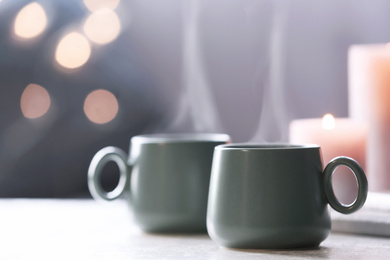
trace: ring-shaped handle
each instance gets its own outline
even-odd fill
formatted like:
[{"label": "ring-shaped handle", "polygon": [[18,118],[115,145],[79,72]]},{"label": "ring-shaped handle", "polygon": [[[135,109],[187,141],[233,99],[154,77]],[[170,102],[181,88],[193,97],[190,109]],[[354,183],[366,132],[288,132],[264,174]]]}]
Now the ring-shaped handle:
[{"label": "ring-shaped handle", "polygon": [[[359,164],[351,158],[342,156],[335,158],[329,162],[324,171],[324,179],[325,193],[328,201],[332,208],[341,213],[345,214],[349,214],[354,212],[360,209],[364,204],[366,200],[367,196],[368,188],[368,184],[367,179],[363,170]],[[332,184],[332,176],[337,167],[341,165],[345,165],[352,171],[356,178],[358,186],[358,192],[357,197],[353,203],[349,205],[345,205],[338,200],[335,195]]]},{"label": "ring-shaped handle", "polygon": [[[125,152],[118,148],[110,146],[102,149],[96,153],[91,162],[88,171],[88,184],[89,190],[93,198],[97,200],[102,200],[111,201],[119,197],[123,192],[125,188],[128,174],[127,175],[128,167],[126,161],[127,156]],[[118,165],[120,176],[118,184],[113,190],[108,192],[103,189],[100,180],[100,176],[105,165],[110,161],[114,161]]]}]

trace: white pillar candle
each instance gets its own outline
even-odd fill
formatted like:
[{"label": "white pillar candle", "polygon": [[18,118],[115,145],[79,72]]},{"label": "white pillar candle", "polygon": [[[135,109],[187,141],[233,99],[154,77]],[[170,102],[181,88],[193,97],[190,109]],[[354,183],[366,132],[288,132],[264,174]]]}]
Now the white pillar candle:
[{"label": "white pillar candle", "polygon": [[390,191],[390,46],[383,45],[358,45],[352,46],[349,50],[349,112],[351,117],[367,123],[369,127],[368,141],[367,146],[367,170],[370,190],[375,191]]},{"label": "white pillar candle", "polygon": [[[289,139],[291,144],[300,144],[309,143],[318,144],[321,148],[324,166],[332,159],[338,156],[347,156],[355,159],[365,170],[366,156],[365,158],[366,150],[367,129],[366,124],[346,118],[338,118],[334,119],[333,115],[327,114],[324,118],[306,119],[299,119],[291,121],[289,129]],[[357,189],[356,180],[348,168],[340,168],[334,176],[334,189],[337,196],[343,203],[352,203],[356,197]]]}]

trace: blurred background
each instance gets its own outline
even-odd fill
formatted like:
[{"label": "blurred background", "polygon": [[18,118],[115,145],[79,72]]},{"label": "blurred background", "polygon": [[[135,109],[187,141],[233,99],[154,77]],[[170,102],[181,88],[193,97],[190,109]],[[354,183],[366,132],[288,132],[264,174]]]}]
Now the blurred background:
[{"label": "blurred background", "polygon": [[[289,121],[296,118],[321,117],[327,112],[341,118],[348,115],[347,51],[350,45],[365,43],[387,43],[390,38],[390,2],[386,0],[360,1],[258,0],[170,0],[156,1],[134,0],[0,0],[0,197],[89,197],[86,182],[89,163],[95,153],[102,147],[114,145],[128,151],[130,138],[135,134],[165,132],[224,132],[230,134],[234,142],[268,142],[287,141]],[[106,175],[104,180],[108,188],[115,185],[117,175]],[[115,165],[108,165],[108,171],[114,170]]]}]

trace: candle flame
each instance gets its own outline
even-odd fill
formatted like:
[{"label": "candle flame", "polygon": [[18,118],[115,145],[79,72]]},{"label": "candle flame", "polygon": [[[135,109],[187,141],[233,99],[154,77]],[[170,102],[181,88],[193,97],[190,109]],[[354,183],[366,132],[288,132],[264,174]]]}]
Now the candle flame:
[{"label": "candle flame", "polygon": [[322,127],[325,129],[334,129],[335,127],[335,120],[333,115],[331,114],[325,114],[322,120]]}]

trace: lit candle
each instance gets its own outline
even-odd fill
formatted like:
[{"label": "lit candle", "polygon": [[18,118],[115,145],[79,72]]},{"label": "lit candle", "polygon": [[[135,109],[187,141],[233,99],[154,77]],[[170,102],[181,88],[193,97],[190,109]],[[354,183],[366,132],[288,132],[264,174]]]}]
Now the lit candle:
[{"label": "lit candle", "polygon": [[[311,143],[318,144],[321,148],[323,159],[325,165],[332,159],[338,156],[347,156],[356,160],[364,169],[366,161],[365,159],[366,149],[367,129],[366,124],[346,118],[339,118],[335,119],[331,114],[326,114],[323,118],[291,120],[289,134],[290,143],[297,144]],[[340,166],[335,175],[333,184],[336,195],[343,203],[352,203],[356,197],[357,191],[356,181],[354,177],[347,168],[342,168]]]},{"label": "lit candle", "polygon": [[351,118],[357,119],[367,123],[369,127],[367,146],[367,170],[370,190],[375,191],[390,191],[390,46],[383,45],[356,45],[351,47],[349,51],[349,110]]}]

